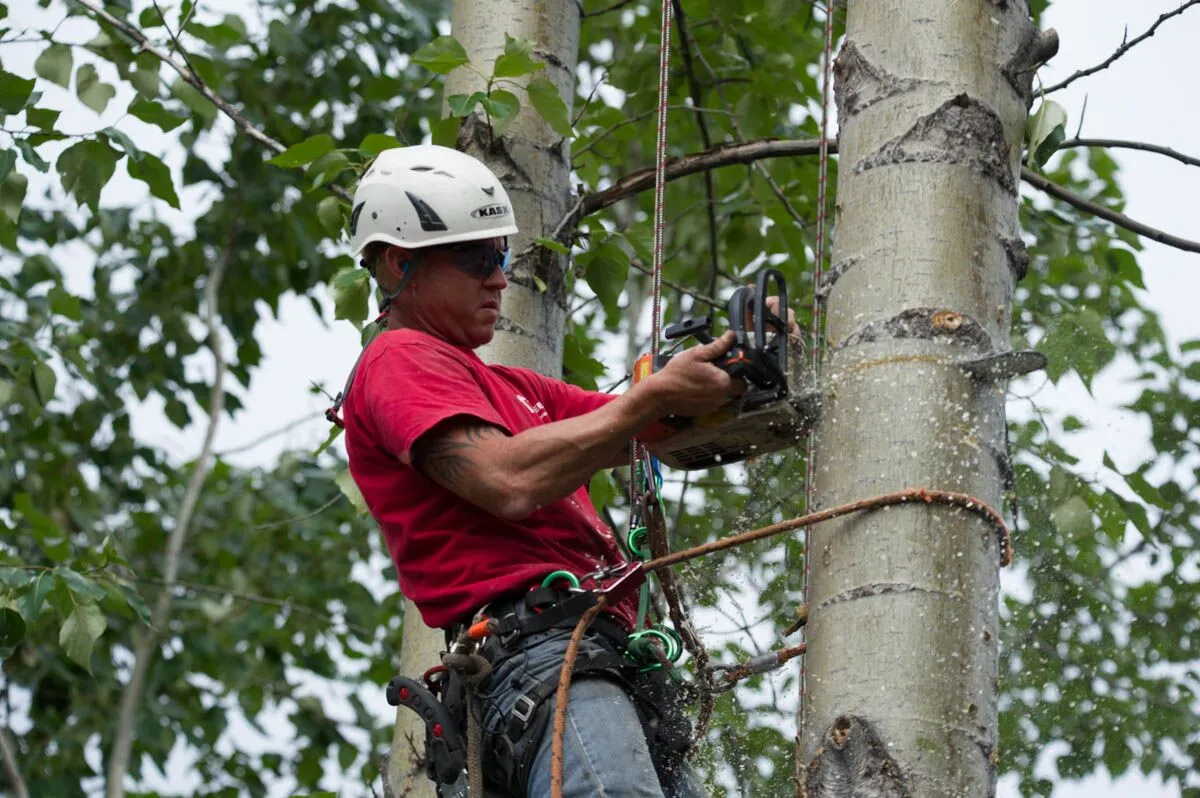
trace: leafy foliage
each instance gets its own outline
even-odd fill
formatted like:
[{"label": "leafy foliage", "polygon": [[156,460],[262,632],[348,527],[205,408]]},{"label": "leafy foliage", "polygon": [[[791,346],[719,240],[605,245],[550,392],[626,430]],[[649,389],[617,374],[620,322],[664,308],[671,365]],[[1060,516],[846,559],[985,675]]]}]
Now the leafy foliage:
[{"label": "leafy foliage", "polygon": [[[139,409],[156,404],[181,428],[206,421],[211,399],[202,295],[214,263],[227,264],[219,295],[220,322],[232,340],[226,409],[236,416],[262,355],[254,333],[284,295],[334,296],[335,317],[361,323],[370,310],[368,276],[338,253],[348,209],[341,198],[372,156],[425,138],[452,145],[462,117],[481,114],[497,137],[527,105],[572,145],[574,177],[589,192],[654,163],[658,20],[653,4],[585,0],[580,89],[570,111],[529,42],[511,38],[486,74],[452,37],[435,35],[440,3],[281,4],[265,0],[251,13],[218,16],[188,2],[178,10],[110,2],[105,9],[171,52],[256,128],[286,146],[277,153],[232,128],[208,98],[114,28],[83,24],[81,6],[49,4],[72,25],[31,27],[35,41],[23,65],[1,38],[0,102],[6,146],[0,148],[0,528],[0,647],[10,702],[27,723],[9,723],[31,795],[72,795],[94,788],[98,773],[80,751],[96,741],[106,755],[134,642],[150,630],[150,604],[162,591],[164,541],[179,511],[192,464],[134,434]],[[1140,465],[1086,473],[1065,446],[1089,421],[1032,414],[1012,426],[1022,588],[1005,597],[1001,770],[1017,774],[1022,794],[1050,794],[1041,752],[1054,750],[1058,778],[1138,769],[1182,784],[1197,760],[1196,471],[1200,342],[1171,342],[1143,301],[1138,239],[1059,204],[1025,200],[1022,220],[1035,258],[1017,297],[1014,344],[1038,346],[1051,357],[1049,380],[1093,387],[1116,366],[1134,370],[1139,396],[1125,409],[1147,432],[1148,456]],[[342,780],[371,783],[388,729],[379,719],[379,687],[390,675],[403,612],[375,532],[347,498],[351,484],[335,454],[302,454],[254,469],[217,459],[206,480],[180,564],[174,612],[165,626],[138,723],[131,776],[141,784],[182,742],[197,754],[198,794],[261,794],[280,782],[310,792]],[[688,1],[669,96],[672,156],[738,140],[815,137],[822,22],[810,3]],[[704,297],[724,296],[765,258],[786,273],[797,310],[811,305],[813,225],[817,176],[815,159],[788,159],[689,177],[667,187],[666,277],[691,291],[667,290],[663,318],[707,312]],[[575,238],[563,366],[568,379],[589,388],[614,384],[629,363],[607,368],[598,360],[605,335],[627,335],[631,354],[645,347],[631,318],[647,296],[653,207],[649,193],[583,220]],[[731,662],[760,652],[793,618],[804,554],[793,538],[694,563],[682,576],[705,627],[739,632],[708,637],[716,657]],[[708,740],[706,770],[715,795],[779,795],[791,793],[793,671],[754,679],[720,699]],[[804,457],[798,449],[667,485],[676,547],[802,513]],[[1060,131],[1048,108],[1030,134],[1030,156],[1052,179],[1113,208],[1122,205],[1115,163],[1101,151],[1053,153]],[[451,117],[439,120],[437,83],[454,69],[478,70],[485,90],[446,98]],[[592,481],[593,499],[618,521],[624,509],[620,486],[604,473]],[[60,120],[64,96],[70,108],[110,122],[82,132]],[[348,714],[319,699],[332,684],[350,694]],[[245,742],[282,724],[292,736],[264,746]],[[535,243],[561,251],[548,228]]]}]

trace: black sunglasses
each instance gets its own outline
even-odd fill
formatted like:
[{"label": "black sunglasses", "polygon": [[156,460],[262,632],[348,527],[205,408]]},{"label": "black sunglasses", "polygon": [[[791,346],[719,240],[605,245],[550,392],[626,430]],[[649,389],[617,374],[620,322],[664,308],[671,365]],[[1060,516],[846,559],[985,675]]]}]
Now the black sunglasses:
[{"label": "black sunglasses", "polygon": [[438,247],[454,254],[450,259],[451,265],[470,277],[481,279],[488,277],[498,268],[504,276],[509,274],[511,266],[511,251],[508,245],[508,240],[505,236],[503,247],[498,249],[488,244],[481,244],[477,242],[466,242]]}]

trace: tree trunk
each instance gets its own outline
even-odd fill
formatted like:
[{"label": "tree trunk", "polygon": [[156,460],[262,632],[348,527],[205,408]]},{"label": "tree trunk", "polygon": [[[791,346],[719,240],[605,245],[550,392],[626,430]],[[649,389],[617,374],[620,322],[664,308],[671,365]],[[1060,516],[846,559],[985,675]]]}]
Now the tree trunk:
[{"label": "tree trunk", "polygon": [[[568,146],[531,107],[523,92],[515,90],[522,102],[521,112],[501,137],[493,137],[484,116],[465,119],[458,139],[459,147],[485,162],[498,176],[512,200],[521,234],[509,243],[515,254],[528,249],[535,236],[549,236],[571,207]],[[493,60],[504,51],[505,35],[533,41],[534,55],[547,66],[537,74],[555,83],[569,110],[572,106],[580,25],[579,5],[574,2],[529,3],[525,0],[454,0],[452,14],[452,33],[468,52],[473,63],[489,74]],[[530,257],[514,263],[515,273],[504,296],[502,314],[495,339],[478,353],[485,361],[529,368],[554,377],[561,375],[563,331],[566,318],[565,273],[568,258],[539,247]],[[398,712],[388,769],[388,780],[394,794],[422,798],[434,795],[432,785],[420,776],[408,781],[414,766],[413,754],[421,752],[424,731],[414,712],[401,708]],[[430,632],[421,622],[417,612],[410,603],[406,611],[400,671],[412,676],[437,663],[442,641],[441,632]],[[468,69],[457,69],[446,81],[446,96],[485,89],[482,80]],[[409,743],[410,736],[418,742],[415,753]]]},{"label": "tree trunk", "polygon": [[[815,490],[822,508],[914,485],[968,493],[999,509],[1007,465],[1003,379],[973,377],[958,363],[1008,349],[1012,295],[1028,261],[1018,228],[1018,182],[1024,125],[1030,102],[1031,62],[1046,54],[1024,0],[941,0],[917,4],[895,0],[850,1],[845,41],[835,65],[839,131],[838,231],[828,280],[826,382],[830,391],[818,429]],[[894,507],[823,524],[811,532],[806,712],[800,743],[807,796],[990,796],[996,788],[999,535],[976,514],[936,505]]]}]

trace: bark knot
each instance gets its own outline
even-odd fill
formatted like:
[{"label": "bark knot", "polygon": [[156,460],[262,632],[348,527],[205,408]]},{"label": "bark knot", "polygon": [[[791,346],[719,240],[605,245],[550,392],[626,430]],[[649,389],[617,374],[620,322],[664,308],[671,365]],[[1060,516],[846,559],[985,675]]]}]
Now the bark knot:
[{"label": "bark knot", "polygon": [[902,768],[891,756],[871,725],[864,719],[849,715],[844,715],[836,719],[827,733],[825,742],[814,759],[808,764],[805,787],[808,798],[911,798],[912,794]]},{"label": "bark knot", "polygon": [[886,339],[918,339],[933,340],[966,348],[977,354],[983,355],[995,353],[995,348],[989,335],[983,327],[969,315],[948,309],[938,308],[910,308],[889,319],[868,323],[835,346],[835,350]]},{"label": "bark knot", "polygon": [[1009,149],[1005,139],[1003,123],[993,110],[966,94],[959,94],[916,122],[909,130],[884,144],[878,151],[860,161],[855,168],[855,173],[862,173],[870,169],[907,163],[939,163],[956,164],[993,179],[1008,193],[1015,195],[1017,191],[1016,180],[1008,161]]},{"label": "bark knot", "polygon": [[834,91],[836,105],[845,118],[852,117],[868,107],[891,97],[914,90],[924,82],[920,79],[900,77],[889,72],[866,58],[853,40],[848,40],[842,47],[833,65],[835,78]]}]

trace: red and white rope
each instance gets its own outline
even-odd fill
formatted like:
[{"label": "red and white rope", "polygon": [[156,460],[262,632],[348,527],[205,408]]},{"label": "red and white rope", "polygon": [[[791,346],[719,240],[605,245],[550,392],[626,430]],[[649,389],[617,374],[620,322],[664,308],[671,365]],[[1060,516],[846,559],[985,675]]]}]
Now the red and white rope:
[{"label": "red and white rope", "polygon": [[[833,40],[833,9],[831,0],[826,0],[825,13],[818,184],[816,246],[813,269],[813,295],[810,341],[813,374],[817,374],[820,364],[822,347],[822,319],[823,303],[820,297],[825,251],[828,165],[829,155],[828,126]],[[813,512],[815,465],[814,457],[816,440],[814,427],[809,429],[807,450],[806,491],[805,513]],[[800,662],[800,698],[797,711],[798,735],[803,733],[805,718],[805,702],[807,690],[806,655]],[[803,568],[802,601],[807,606],[810,574],[810,528],[805,527],[803,535],[804,564]],[[807,645],[807,625],[801,628],[801,643]],[[797,769],[802,759],[797,750]]]},{"label": "red and white rope", "polygon": [[659,92],[654,209],[654,226],[652,280],[652,314],[651,347],[652,368],[656,367],[658,358],[661,321],[662,272],[664,245],[664,217],[665,169],[667,142],[667,117],[669,93],[669,66],[671,35],[671,20],[672,0],[662,0],[659,71]]}]

